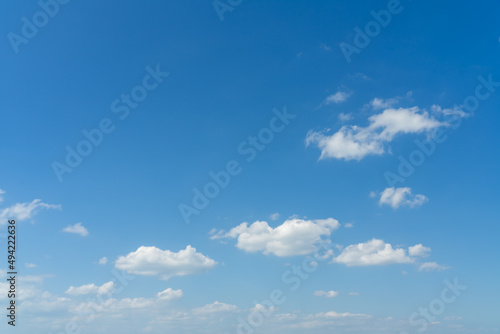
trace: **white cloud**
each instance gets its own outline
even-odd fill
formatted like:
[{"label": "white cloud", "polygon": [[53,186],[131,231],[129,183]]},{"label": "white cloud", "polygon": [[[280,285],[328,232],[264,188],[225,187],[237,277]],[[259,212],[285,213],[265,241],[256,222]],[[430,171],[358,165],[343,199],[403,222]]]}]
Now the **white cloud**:
[{"label": "white cloud", "polygon": [[160,300],[168,300],[179,299],[183,297],[183,294],[182,290],[174,290],[170,288],[167,289],[157,294],[157,298]]},{"label": "white cloud", "polygon": [[110,294],[113,292],[114,288],[115,285],[113,281],[110,281],[100,286],[96,286],[96,285],[92,283],[92,284],[83,285],[78,287],[70,286],[70,288],[64,293],[75,296],[92,294],[105,295]]},{"label": "white cloud", "polygon": [[395,106],[400,100],[399,96],[394,98],[384,99],[379,98],[375,98],[367,105],[370,107],[376,110],[381,109],[387,109]]},{"label": "white cloud", "polygon": [[391,188],[386,188],[380,195],[379,205],[388,205],[395,209],[399,208],[401,206],[406,206],[413,207],[420,206],[427,202],[428,198],[421,194],[413,194],[411,188],[407,187],[401,188],[397,188],[393,187]]},{"label": "white cloud", "polygon": [[376,97],[367,104],[365,105],[365,109],[368,108],[375,110],[387,109],[395,107],[401,100],[406,99],[410,99],[414,92],[410,91],[404,96],[398,96],[391,98],[384,99],[382,98],[378,98]]},{"label": "white cloud", "polygon": [[397,135],[404,134],[415,134],[429,131],[440,127],[447,126],[447,123],[441,122],[430,116],[427,111],[422,111],[417,107],[410,108],[386,109],[382,113],[373,115],[369,118],[370,126],[364,127],[347,125],[343,126],[340,130],[332,135],[325,134],[325,132],[309,131],[306,137],[306,145],[316,144],[321,150],[321,154],[320,159],[332,158],[348,160],[360,160],[369,155],[381,155],[387,152],[387,144],[391,142]]},{"label": "white cloud", "polygon": [[352,292],[348,293],[350,296],[357,296],[360,294],[357,292]]},{"label": "white cloud", "polygon": [[5,191],[1,189],[0,190],[0,202],[2,202],[4,200],[3,195],[4,193],[5,195]]},{"label": "white cloud", "polygon": [[344,113],[340,113],[338,117],[341,122],[346,122],[352,119],[353,118],[352,113],[348,113],[346,114]]},{"label": "white cloud", "polygon": [[407,255],[405,250],[401,248],[394,249],[391,244],[386,243],[382,240],[377,239],[373,239],[365,243],[360,243],[355,245],[351,245],[345,248],[340,255],[333,259],[333,262],[340,263],[350,266],[361,266],[384,265],[400,263],[412,263],[415,261]]},{"label": "white cloud", "polygon": [[14,219],[17,221],[21,221],[29,219],[36,215],[40,209],[61,209],[61,205],[55,205],[44,203],[39,199],[35,199],[30,203],[17,203],[11,206],[12,207],[5,208],[0,211],[0,225],[6,224],[9,219]]},{"label": "white cloud", "polygon": [[460,108],[455,106],[454,108],[447,108],[443,109],[443,108],[437,105],[433,105],[431,108],[432,111],[438,114],[441,114],[445,116],[456,116],[464,118],[466,118],[470,116],[471,115],[465,112]]},{"label": "white cloud", "polygon": [[338,296],[340,292],[331,290],[332,291],[316,291],[314,292],[314,296],[323,297],[323,296],[327,298],[334,298]]},{"label": "white cloud", "polygon": [[354,226],[354,224],[352,223],[347,223],[343,226],[346,228],[353,228]]},{"label": "white cloud", "polygon": [[29,263],[25,263],[25,267],[28,268],[34,268],[38,266],[35,264]]},{"label": "white cloud", "polygon": [[87,229],[81,224],[83,223],[77,223],[73,225],[70,225],[64,228],[63,231],[69,233],[78,234],[82,236],[87,236],[89,233]]},{"label": "white cloud", "polygon": [[255,312],[269,315],[277,311],[278,309],[272,305],[266,308],[264,305],[260,304],[256,304],[253,308],[250,309],[250,313],[254,313]]},{"label": "white cloud", "polygon": [[196,308],[192,310],[194,314],[209,314],[225,312],[233,312],[238,310],[238,307],[234,305],[227,304],[216,301],[214,303],[206,305],[202,307]]},{"label": "white cloud", "polygon": [[424,257],[428,257],[430,252],[431,252],[431,248],[427,247],[425,247],[421,244],[420,244],[410,247],[409,248],[409,255],[412,256]]},{"label": "white cloud", "polygon": [[445,266],[437,264],[436,262],[426,262],[419,266],[419,271],[441,271],[449,269],[450,267]]},{"label": "white cloud", "polygon": [[262,252],[265,254],[273,254],[280,257],[299,255],[306,255],[313,252],[316,244],[321,240],[323,236],[329,236],[333,230],[337,229],[340,225],[338,221],[332,218],[321,220],[313,220],[291,219],[287,220],[281,225],[275,228],[270,227],[266,221],[258,221],[248,226],[248,223],[243,223],[227,232],[222,230],[216,233],[212,233],[211,239],[233,238],[238,240],[236,246],[241,249],[247,252]]},{"label": "white cloud", "polygon": [[328,105],[333,103],[337,104],[342,103],[348,100],[348,99],[352,94],[353,93],[348,93],[343,91],[339,91],[327,97],[323,104]]},{"label": "white cloud", "polygon": [[367,318],[371,318],[372,316],[364,314],[355,314],[347,312],[340,313],[332,311],[328,312],[324,312],[316,314],[315,316],[321,318],[331,318],[335,319],[348,318],[356,317]]},{"label": "white cloud", "polygon": [[132,274],[154,276],[160,276],[161,279],[166,280],[174,276],[181,276],[201,273],[214,268],[217,262],[202,254],[196,252],[196,249],[188,245],[185,250],[181,250],[176,253],[169,250],[162,250],[156,247],[151,247],[141,246],[134,252],[132,252],[125,256],[120,256],[115,263],[116,269],[124,270]]},{"label": "white cloud", "polygon": [[99,260],[98,264],[101,265],[106,265],[108,261],[107,257],[103,257],[100,259]]},{"label": "white cloud", "polygon": [[280,215],[279,213],[275,213],[271,214],[269,218],[274,221],[278,219],[279,219]]}]

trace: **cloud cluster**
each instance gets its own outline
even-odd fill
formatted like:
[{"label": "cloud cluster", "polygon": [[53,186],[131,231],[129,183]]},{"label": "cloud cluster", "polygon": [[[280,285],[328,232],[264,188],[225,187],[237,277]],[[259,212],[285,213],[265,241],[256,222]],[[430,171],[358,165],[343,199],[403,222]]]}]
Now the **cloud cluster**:
[{"label": "cloud cluster", "polygon": [[250,225],[243,223],[227,232],[214,230],[211,233],[211,239],[237,239],[237,247],[247,252],[262,252],[265,254],[271,254],[282,257],[311,254],[314,250],[316,245],[322,238],[330,235],[332,231],[340,227],[339,221],[331,218],[320,220],[313,220],[291,219],[287,220],[281,225],[275,228],[269,226],[267,222],[263,221],[257,221]]},{"label": "cloud cluster", "polygon": [[[415,258],[408,255],[406,250],[402,248],[393,248],[391,244],[387,243],[379,239],[373,239],[367,242],[348,246],[338,256],[333,259],[333,262],[344,264],[348,266],[369,266],[380,265],[415,263]],[[426,248],[420,244],[411,248],[414,255],[418,253],[420,257],[423,252],[422,248],[425,248],[425,253],[430,252],[430,248]]]},{"label": "cloud cluster", "polygon": [[404,134],[413,134],[427,132],[440,127],[447,126],[447,124],[436,119],[426,111],[422,111],[417,106],[412,108],[386,109],[381,113],[373,115],[369,117],[369,125],[365,127],[353,125],[345,125],[337,132],[331,135],[321,132],[310,130],[306,137],[306,145],[316,145],[321,151],[320,159],[325,159],[329,158],[349,160],[360,160],[369,155],[380,155],[387,152],[387,144],[391,142],[397,135]]}]

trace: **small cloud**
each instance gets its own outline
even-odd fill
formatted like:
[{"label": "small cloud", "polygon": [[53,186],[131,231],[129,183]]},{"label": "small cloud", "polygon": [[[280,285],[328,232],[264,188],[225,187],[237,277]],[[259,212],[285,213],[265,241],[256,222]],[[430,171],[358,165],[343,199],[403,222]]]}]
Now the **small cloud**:
[{"label": "small cloud", "polygon": [[326,44],[324,44],[324,43],[320,45],[321,48],[326,51],[330,51],[332,50],[331,47]]},{"label": "small cloud", "polygon": [[368,76],[360,72],[358,72],[354,74],[349,74],[349,77],[352,79],[358,79],[366,81],[371,81],[372,79]]},{"label": "small cloud", "polygon": [[25,267],[28,268],[34,268],[38,266],[35,264],[29,263],[25,263]]},{"label": "small cloud", "polygon": [[314,296],[330,298],[334,298],[338,296],[340,292],[331,290],[332,291],[316,291],[314,292]]},{"label": "small cloud", "polygon": [[413,194],[411,188],[407,187],[401,188],[397,188],[393,187],[391,188],[386,188],[380,195],[379,205],[388,205],[395,209],[399,208],[400,206],[404,206],[413,207],[420,206],[429,201],[426,196],[419,194]]},{"label": "small cloud", "polygon": [[4,193],[5,195],[5,191],[1,189],[0,190],[0,202],[2,202],[4,200],[3,195]]},{"label": "small cloud", "polygon": [[346,113],[340,113],[338,117],[341,122],[346,122],[352,119],[353,118],[352,113],[344,114]]},{"label": "small cloud", "polygon": [[359,296],[359,293],[357,292],[352,292],[348,293],[350,296]]},{"label": "small cloud", "polygon": [[102,295],[111,293],[114,290],[115,284],[113,281],[108,281],[110,282],[105,283],[101,286],[96,286],[96,285],[92,283],[92,284],[83,285],[79,287],[70,286],[70,287],[65,293],[67,294],[76,296],[92,294]]},{"label": "small cloud", "polygon": [[435,262],[427,262],[419,266],[418,272],[419,270],[420,272],[424,271],[428,271],[426,272],[433,271],[441,271],[449,269],[450,267],[440,265]]},{"label": "small cloud", "polygon": [[354,226],[354,224],[352,223],[347,223],[343,226],[346,228],[353,228]]},{"label": "small cloud", "polygon": [[427,247],[425,247],[421,244],[420,244],[410,247],[409,248],[409,255],[412,256],[424,257],[428,257],[430,252],[431,252],[431,248]]},{"label": "small cloud", "polygon": [[274,213],[270,215],[269,218],[274,221],[278,219],[279,219],[280,215],[279,213]]},{"label": "small cloud", "polygon": [[167,289],[157,294],[157,298],[160,300],[168,300],[179,299],[183,297],[183,294],[182,290],[174,290],[170,288]]},{"label": "small cloud", "polygon": [[69,233],[78,234],[82,236],[87,236],[89,233],[87,229],[81,224],[83,223],[76,223],[76,224],[68,226],[67,227],[63,229],[63,231]]},{"label": "small cloud", "polygon": [[370,108],[374,110],[378,110],[392,108],[403,100],[406,99],[411,100],[413,93],[414,92],[410,91],[404,96],[398,96],[391,98],[384,99],[382,98],[378,98],[376,97],[363,107],[366,109]]},{"label": "small cloud", "polygon": [[108,261],[107,257],[103,257],[99,260],[98,264],[101,265],[106,265]]},{"label": "small cloud", "polygon": [[323,103],[324,105],[328,105],[333,103],[338,104],[342,103],[347,101],[348,99],[352,94],[353,93],[349,93],[342,91],[338,91],[338,92],[327,97],[325,101]]}]

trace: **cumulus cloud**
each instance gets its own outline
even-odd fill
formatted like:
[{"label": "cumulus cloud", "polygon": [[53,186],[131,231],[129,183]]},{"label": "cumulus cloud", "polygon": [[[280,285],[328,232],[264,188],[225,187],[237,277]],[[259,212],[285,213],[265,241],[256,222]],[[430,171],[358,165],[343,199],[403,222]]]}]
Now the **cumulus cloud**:
[{"label": "cumulus cloud", "polygon": [[196,249],[188,245],[185,250],[181,250],[176,253],[169,250],[162,250],[156,247],[151,247],[141,246],[136,251],[132,252],[125,256],[120,256],[115,263],[116,269],[124,270],[128,273],[140,275],[157,276],[161,279],[166,280],[175,276],[182,276],[196,274],[212,269],[216,266],[217,262],[200,253],[196,252]]},{"label": "cumulus cloud", "polygon": [[329,158],[349,160],[360,160],[369,155],[382,155],[388,151],[388,145],[397,135],[406,134],[414,134],[428,132],[437,128],[446,126],[449,124],[437,120],[426,111],[422,111],[417,106],[412,108],[386,109],[381,113],[373,115],[369,117],[369,125],[365,127],[354,125],[345,125],[338,131],[332,135],[322,132],[310,130],[306,137],[306,145],[308,146],[313,144],[321,150],[320,160]]},{"label": "cumulus cloud", "polygon": [[314,296],[330,298],[334,298],[338,296],[340,292],[331,290],[332,291],[316,291],[314,292]]},{"label": "cumulus cloud", "polygon": [[95,294],[100,295],[111,294],[115,286],[114,281],[110,281],[100,286],[96,286],[96,285],[92,283],[92,284],[83,285],[78,287],[70,286],[65,293],[69,295],[78,296],[82,295]]},{"label": "cumulus cloud", "polygon": [[281,257],[300,255],[306,255],[313,252],[317,243],[324,237],[329,236],[333,230],[337,229],[340,225],[338,221],[332,218],[320,220],[304,220],[295,218],[287,220],[281,225],[275,228],[270,227],[266,221],[257,221],[250,225],[243,223],[227,232],[223,231],[212,231],[211,239],[221,239],[228,238],[237,239],[237,247],[247,252],[262,252],[265,254],[272,254]]},{"label": "cumulus cloud", "polygon": [[17,221],[21,221],[26,220],[31,218],[35,215],[42,209],[61,209],[61,205],[55,205],[44,203],[39,199],[36,199],[29,203],[17,203],[11,206],[12,207],[5,208],[0,211],[0,225],[6,224],[9,219],[14,219]]},{"label": "cumulus cloud", "polygon": [[160,300],[168,300],[179,299],[183,297],[183,294],[182,290],[174,290],[170,288],[167,289],[157,294],[157,298]]},{"label": "cumulus cloud", "polygon": [[415,258],[409,257],[406,250],[402,248],[393,248],[391,244],[386,243],[382,240],[377,239],[373,239],[370,241],[348,246],[342,251],[340,255],[334,258],[332,262],[341,263],[350,266],[366,266],[381,265],[398,264],[411,263],[415,262]]},{"label": "cumulus cloud", "polygon": [[431,252],[431,248],[423,246],[422,244],[419,244],[408,248],[410,249],[409,250],[409,255],[411,256],[424,257],[428,257],[430,252]]},{"label": "cumulus cloud", "polygon": [[339,91],[327,97],[325,101],[323,103],[324,105],[328,105],[333,103],[335,104],[339,104],[347,101],[352,94],[353,93],[348,93],[344,91]]},{"label": "cumulus cloud", "polygon": [[386,188],[380,195],[379,205],[386,205],[391,206],[394,210],[402,206],[414,207],[422,205],[428,201],[427,197],[421,194],[413,194],[411,188],[407,187],[399,188],[392,187],[390,188]]},{"label": "cumulus cloud", "polygon": [[106,265],[108,261],[107,257],[103,257],[99,259],[98,264],[101,265]]},{"label": "cumulus cloud", "polygon": [[449,269],[450,267],[445,266],[437,264],[436,262],[427,262],[420,265],[418,270],[421,271],[441,271]]},{"label": "cumulus cloud", "polygon": [[87,229],[81,224],[83,223],[75,223],[77,224],[66,226],[63,230],[63,232],[71,233],[75,234],[79,234],[81,236],[87,236],[89,233]]}]

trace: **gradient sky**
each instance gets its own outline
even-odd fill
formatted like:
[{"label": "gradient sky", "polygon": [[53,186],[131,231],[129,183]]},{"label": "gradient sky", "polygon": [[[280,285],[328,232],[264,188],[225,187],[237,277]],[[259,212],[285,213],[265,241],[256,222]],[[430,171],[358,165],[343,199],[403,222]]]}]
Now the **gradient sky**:
[{"label": "gradient sky", "polygon": [[[248,326],[256,333],[418,333],[425,325],[427,333],[497,333],[499,329],[498,211],[500,118],[498,94],[500,89],[498,20],[500,5],[492,2],[475,3],[402,1],[390,20],[347,60],[340,45],[355,45],[357,30],[375,19],[371,13],[395,7],[394,1],[220,1],[217,10],[211,1],[120,1],[74,1],[56,5],[36,33],[23,26],[42,10],[36,1],[1,3],[0,92],[0,137],[4,159],[0,167],[0,227],[5,233],[7,219],[17,219],[18,312],[17,333],[99,333],[249,333]],[[327,259],[313,262],[313,272],[292,292],[289,272],[313,254],[321,239],[329,248]],[[234,173],[217,195],[194,208],[193,197],[213,180],[209,174],[227,170],[229,164]],[[422,320],[421,309],[442,304],[442,290],[455,280],[468,287],[431,320]],[[67,166],[67,150],[85,149],[85,132],[100,128],[96,146],[74,166]],[[398,177],[401,160],[423,155],[424,161],[398,183],[387,182],[388,171]],[[7,252],[2,246],[0,303],[5,315]],[[279,305],[265,305],[273,290],[282,290],[286,300]],[[266,315],[261,326],[240,325],[252,316]],[[421,155],[416,141],[435,144],[431,154]],[[136,104],[126,96],[148,94]],[[0,329],[9,328],[4,314]],[[125,287],[116,276],[127,275]]]}]

